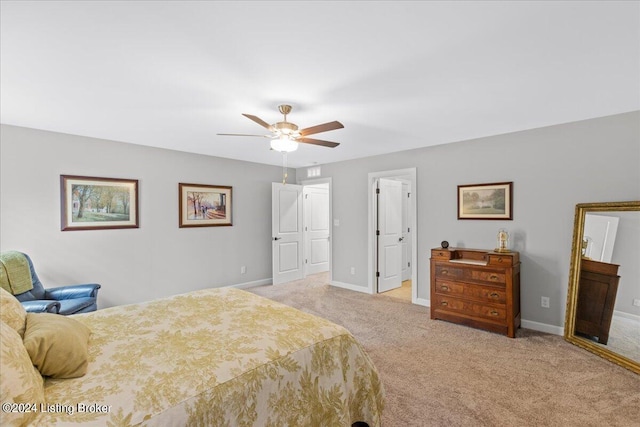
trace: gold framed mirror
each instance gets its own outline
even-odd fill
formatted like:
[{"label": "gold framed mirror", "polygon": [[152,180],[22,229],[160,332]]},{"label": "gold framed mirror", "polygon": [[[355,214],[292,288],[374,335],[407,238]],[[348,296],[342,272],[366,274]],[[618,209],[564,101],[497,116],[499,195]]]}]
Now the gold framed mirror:
[{"label": "gold framed mirror", "polygon": [[640,301],[640,229],[640,200],[625,202],[585,203],[576,205],[564,334],[566,340],[628,369],[640,374],[640,307],[636,306]]}]

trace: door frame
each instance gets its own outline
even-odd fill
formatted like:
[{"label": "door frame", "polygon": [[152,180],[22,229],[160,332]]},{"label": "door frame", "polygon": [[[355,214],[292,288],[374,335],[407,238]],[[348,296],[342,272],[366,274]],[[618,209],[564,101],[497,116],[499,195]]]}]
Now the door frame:
[{"label": "door frame", "polygon": [[375,195],[376,180],[380,178],[403,178],[410,182],[412,195],[409,207],[411,214],[411,219],[410,224],[412,236],[411,249],[411,262],[412,270],[411,274],[412,298],[412,303],[417,303],[417,291],[418,287],[417,274],[417,197],[417,180],[416,167],[411,168],[368,173],[368,284],[368,292],[371,294],[377,294],[376,278],[377,250],[376,234],[377,214],[377,203]]},{"label": "door frame", "polygon": [[[401,179],[403,187],[403,200],[407,200],[404,196],[404,186],[408,186],[408,193],[413,195],[413,191],[411,188],[411,182],[406,179]],[[412,232],[407,233],[410,239],[409,244],[409,252],[411,249],[411,243],[414,237]],[[411,221],[410,217],[409,219],[406,224],[408,228],[412,228]],[[407,212],[406,213],[410,216],[410,211],[408,203],[406,208]],[[413,266],[412,264],[406,268],[410,268],[410,274],[413,271]],[[408,259],[409,263],[412,263],[411,259]],[[411,278],[411,274],[409,275],[409,281]],[[405,231],[403,228],[403,235]],[[409,197],[409,201],[412,199]],[[405,267],[403,264],[403,268]],[[404,240],[403,243],[404,245]],[[408,279],[403,279],[406,280]]]},{"label": "door frame", "polygon": [[[332,259],[333,251],[333,212],[332,189],[332,180],[331,176],[326,178],[321,178],[301,180],[297,182],[300,185],[305,186],[319,184],[328,184],[329,200],[329,282],[333,281]],[[306,234],[303,230],[303,260],[308,255],[306,252]],[[305,278],[307,275],[306,265],[303,270]],[[306,220],[303,214],[303,227],[307,226],[305,223]],[[303,196],[303,204],[306,202]],[[304,206],[303,211],[304,213]]]}]

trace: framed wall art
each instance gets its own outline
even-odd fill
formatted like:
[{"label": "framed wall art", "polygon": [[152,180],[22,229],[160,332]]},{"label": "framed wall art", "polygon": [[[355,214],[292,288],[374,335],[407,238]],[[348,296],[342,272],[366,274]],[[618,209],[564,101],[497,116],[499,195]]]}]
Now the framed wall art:
[{"label": "framed wall art", "polygon": [[499,183],[490,183],[484,184],[462,185],[458,185],[458,219],[510,220],[513,220],[512,209],[513,205],[512,202],[513,182],[503,182]]},{"label": "framed wall art", "polygon": [[138,180],[65,175],[60,175],[61,193],[61,231],[135,228],[139,228],[138,193]]},{"label": "framed wall art", "polygon": [[179,183],[179,227],[199,227],[222,226],[232,226],[232,187],[228,186],[223,186]]}]

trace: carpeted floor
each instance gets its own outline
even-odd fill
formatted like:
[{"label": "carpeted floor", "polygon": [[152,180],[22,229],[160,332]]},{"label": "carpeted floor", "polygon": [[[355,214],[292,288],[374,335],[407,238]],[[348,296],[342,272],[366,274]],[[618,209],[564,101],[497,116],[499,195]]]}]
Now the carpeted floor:
[{"label": "carpeted floor", "polygon": [[325,274],[320,274],[307,279],[276,286],[268,285],[246,289],[252,292],[328,319],[344,326],[360,341],[378,368],[386,391],[386,405],[383,417],[383,427],[411,426],[640,426],[640,376],[566,342],[562,337],[524,329],[519,330],[516,339],[441,321],[430,321],[428,308],[383,295],[370,295],[328,286]]}]

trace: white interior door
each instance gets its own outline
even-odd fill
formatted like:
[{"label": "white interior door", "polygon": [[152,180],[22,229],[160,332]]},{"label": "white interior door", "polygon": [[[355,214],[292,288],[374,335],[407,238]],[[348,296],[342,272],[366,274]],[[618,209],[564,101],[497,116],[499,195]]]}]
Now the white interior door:
[{"label": "white interior door", "polygon": [[402,235],[403,239],[401,243],[402,247],[402,281],[411,279],[412,274],[411,267],[411,237],[410,226],[411,222],[410,213],[410,199],[411,193],[409,184],[403,181],[402,186]]},{"label": "white interior door", "polygon": [[330,250],[329,207],[329,191],[328,184],[305,186],[303,190],[304,198],[304,211],[305,219],[304,223],[305,247],[305,266],[307,274],[314,274],[329,271]]},{"label": "white interior door", "polygon": [[382,178],[379,180],[378,209],[378,246],[378,292],[384,292],[400,287],[402,279],[402,210],[402,183],[399,181]]},{"label": "white interior door", "polygon": [[292,184],[272,183],[272,264],[273,284],[279,284],[295,280],[302,279],[304,274],[302,261],[303,249],[303,217],[302,186]]},{"label": "white interior door", "polygon": [[618,227],[619,218],[610,216],[590,214],[586,214],[585,218],[584,233],[583,237],[588,243],[584,255],[593,260],[609,263],[611,262],[612,255]]}]

